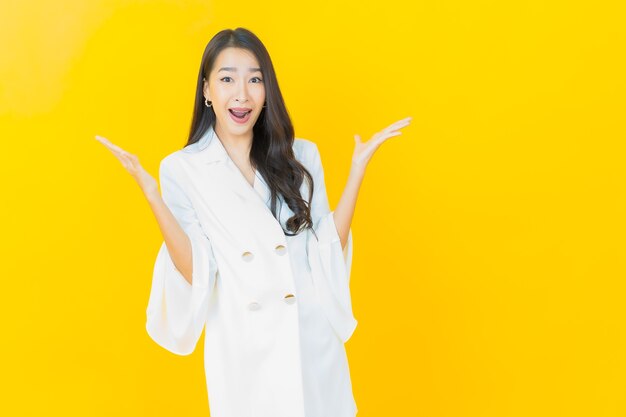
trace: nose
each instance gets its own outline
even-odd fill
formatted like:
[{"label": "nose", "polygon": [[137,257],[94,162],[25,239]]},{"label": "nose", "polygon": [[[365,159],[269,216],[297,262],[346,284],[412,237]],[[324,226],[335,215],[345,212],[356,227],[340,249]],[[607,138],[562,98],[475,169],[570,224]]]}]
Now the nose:
[{"label": "nose", "polygon": [[246,83],[242,83],[237,94],[237,97],[239,97],[235,100],[241,103],[247,101],[247,96],[248,96],[247,92],[247,88]]}]

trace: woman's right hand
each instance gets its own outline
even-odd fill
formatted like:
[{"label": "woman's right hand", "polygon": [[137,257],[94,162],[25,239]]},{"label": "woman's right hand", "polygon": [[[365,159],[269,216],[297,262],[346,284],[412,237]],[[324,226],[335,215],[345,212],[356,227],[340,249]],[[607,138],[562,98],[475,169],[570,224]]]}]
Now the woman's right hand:
[{"label": "woman's right hand", "polygon": [[96,135],[95,138],[97,140],[109,149],[120,161],[126,170],[131,174],[138,184],[147,198],[158,196],[160,196],[157,182],[141,165],[137,156],[128,152],[101,136]]}]

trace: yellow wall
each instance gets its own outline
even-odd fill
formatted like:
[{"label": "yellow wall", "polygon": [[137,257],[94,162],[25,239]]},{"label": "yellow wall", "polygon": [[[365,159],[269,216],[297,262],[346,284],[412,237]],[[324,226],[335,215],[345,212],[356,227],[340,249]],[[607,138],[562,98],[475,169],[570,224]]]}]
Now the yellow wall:
[{"label": "yellow wall", "polygon": [[201,342],[192,357],[177,357],[150,341],[144,327],[153,263],[162,237],[138,186],[93,135],[102,135],[138,156],[149,171],[156,174],[160,159],[184,145],[189,126],[197,71],[204,46],[218,30],[240,26],[253,30],[268,47],[298,136],[318,142],[325,163],[331,207],[337,203],[347,174],[355,132],[366,138],[396,120],[413,115],[413,123],[381,147],[368,168],[353,224],[355,256],[351,283],[358,330],[347,344],[359,417],[402,416],[452,417],[555,416],[626,416],[625,231],[624,73],[625,14],[619,2],[525,1],[317,1],[299,5],[292,1],[31,1],[0,2],[0,118],[2,193],[2,397],[0,414],[38,416],[135,416],[208,415]]}]

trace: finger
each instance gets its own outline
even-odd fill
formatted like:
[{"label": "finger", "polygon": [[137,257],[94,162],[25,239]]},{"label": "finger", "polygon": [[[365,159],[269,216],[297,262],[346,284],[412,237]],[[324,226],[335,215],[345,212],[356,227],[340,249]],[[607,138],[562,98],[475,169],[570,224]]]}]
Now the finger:
[{"label": "finger", "polygon": [[104,137],[97,135],[94,137],[101,143],[108,147],[115,147],[115,145],[109,141],[109,140]]},{"label": "finger", "polygon": [[114,144],[107,139],[103,137],[96,135],[96,139],[113,151],[120,152],[126,152],[122,148]]},{"label": "finger", "polygon": [[139,158],[135,155],[131,154],[127,154],[126,156],[128,160],[133,171],[137,171],[137,172],[143,169],[139,161]]},{"label": "finger", "polygon": [[135,164],[134,163],[136,159],[133,155],[125,151],[117,152],[119,151],[111,150],[114,155],[127,170],[132,169],[133,169]]},{"label": "finger", "polygon": [[114,148],[109,148],[109,149],[113,154],[117,156],[129,158],[129,160],[136,160],[136,156],[118,147]]},{"label": "finger", "polygon": [[386,132],[404,127],[410,124],[410,118],[406,118],[394,123],[382,130]]},{"label": "finger", "polygon": [[402,119],[395,122],[390,125],[385,129],[388,129],[394,127],[394,126],[407,125],[411,122],[412,118],[413,117],[409,117]]},{"label": "finger", "polygon": [[378,147],[384,142],[391,137],[401,135],[402,132],[398,131],[399,132],[390,132],[382,134],[382,133],[374,140],[375,146]]},{"label": "finger", "polygon": [[129,170],[132,168],[132,164],[128,159],[127,157],[121,155],[120,160],[125,169]]},{"label": "finger", "polygon": [[110,148],[108,148],[111,153],[117,158],[121,160],[122,157],[126,156],[124,152],[125,151],[120,151]]},{"label": "finger", "polygon": [[384,130],[380,132],[379,131],[379,135],[395,134],[395,133],[400,131],[398,130],[406,126],[399,126],[394,129]]},{"label": "finger", "polygon": [[118,147],[110,143],[101,142],[108,150],[115,154],[121,154],[121,149]]},{"label": "finger", "polygon": [[124,167],[125,168],[129,167],[128,166],[128,162],[126,158],[124,156],[117,153],[114,153],[115,156]]}]

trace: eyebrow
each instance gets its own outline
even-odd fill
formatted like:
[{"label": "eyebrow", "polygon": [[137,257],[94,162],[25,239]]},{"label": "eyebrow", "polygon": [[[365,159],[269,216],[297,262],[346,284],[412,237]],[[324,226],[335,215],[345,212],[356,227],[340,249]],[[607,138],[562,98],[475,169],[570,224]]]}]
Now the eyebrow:
[{"label": "eyebrow", "polygon": [[[237,72],[237,69],[234,67],[223,67],[219,69],[218,72],[223,71]],[[262,68],[249,68],[249,72],[262,72],[261,69]]]}]

